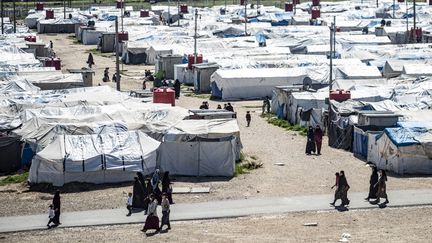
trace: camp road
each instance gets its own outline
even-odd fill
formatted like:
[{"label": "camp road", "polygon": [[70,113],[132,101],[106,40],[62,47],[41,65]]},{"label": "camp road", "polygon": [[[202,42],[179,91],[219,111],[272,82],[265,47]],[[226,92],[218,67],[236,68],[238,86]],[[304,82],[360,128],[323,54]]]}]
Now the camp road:
[{"label": "camp road", "polygon": [[[316,195],[290,197],[270,198],[255,198],[240,200],[231,200],[186,204],[172,204],[170,217],[172,221],[202,220],[207,219],[230,218],[257,215],[272,215],[292,212],[337,210],[329,205],[333,198],[332,194]],[[145,219],[143,212],[136,212],[131,217],[126,217],[127,211],[125,207],[120,209],[111,209],[87,211],[67,212],[61,214],[62,227],[98,226],[103,225],[112,225],[138,223],[143,223]],[[48,216],[45,214],[39,215],[4,217],[0,217],[0,233],[37,230],[41,230],[46,229],[46,224],[48,220]],[[432,189],[422,189],[419,190],[388,191],[390,203],[388,204],[388,208],[432,205]],[[379,205],[370,204],[363,199],[368,193],[350,193],[349,197],[351,202],[347,210],[360,209],[373,209],[379,208]]]}]

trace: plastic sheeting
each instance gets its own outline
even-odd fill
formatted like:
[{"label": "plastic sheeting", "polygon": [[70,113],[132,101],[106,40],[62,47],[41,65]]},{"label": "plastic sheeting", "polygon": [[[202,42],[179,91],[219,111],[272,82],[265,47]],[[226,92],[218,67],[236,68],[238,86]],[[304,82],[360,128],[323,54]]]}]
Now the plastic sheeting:
[{"label": "plastic sheeting", "polygon": [[67,135],[59,136],[47,147],[35,155],[32,164],[29,175],[29,179],[30,183],[51,183],[55,186],[61,186],[65,183],[75,181],[93,183],[108,183],[126,181],[132,181],[134,172],[141,172],[148,175],[156,169],[157,155],[156,151],[161,143],[138,131],[126,132],[110,134],[80,135]]}]

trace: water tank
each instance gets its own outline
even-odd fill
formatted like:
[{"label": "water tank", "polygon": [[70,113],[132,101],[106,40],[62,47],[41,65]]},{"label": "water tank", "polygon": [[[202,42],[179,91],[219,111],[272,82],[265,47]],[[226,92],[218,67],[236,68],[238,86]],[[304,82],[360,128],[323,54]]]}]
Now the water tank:
[{"label": "water tank", "polygon": [[[192,65],[195,64],[195,59],[193,54],[189,54],[188,57],[188,69],[192,69]],[[198,54],[197,57],[197,64],[201,63],[203,62],[203,58],[202,54]]]},{"label": "water tank", "polygon": [[122,0],[118,1],[116,1],[116,8],[120,9],[123,8],[124,8],[124,1]]},{"label": "water tank", "polygon": [[44,3],[39,2],[37,3],[36,4],[36,10],[39,11],[43,11],[44,9]]},{"label": "water tank", "polygon": [[320,9],[317,7],[312,7],[311,13],[312,17],[312,19],[315,19],[320,18]]},{"label": "water tank", "polygon": [[330,100],[334,100],[340,102],[347,101],[345,100],[351,99],[351,95],[350,91],[340,90],[334,90],[336,91],[331,91],[329,97]]},{"label": "water tank", "polygon": [[143,8],[140,12],[140,17],[149,17],[149,10],[143,10]]},{"label": "water tank", "polygon": [[122,31],[118,33],[118,41],[121,42],[128,41],[128,32],[126,31]]},{"label": "water tank", "polygon": [[54,19],[54,10],[50,9],[48,10],[46,10],[46,19]]},{"label": "water tank", "polygon": [[285,3],[285,12],[293,12],[293,4],[291,3]]},{"label": "water tank", "polygon": [[175,106],[175,92],[173,89],[169,88],[158,88],[153,90],[153,103],[161,103],[170,104],[173,106]]},{"label": "water tank", "polygon": [[188,5],[183,4],[183,5],[180,6],[180,12],[183,13],[188,13]]},{"label": "water tank", "polygon": [[45,61],[45,66],[48,67],[55,67],[56,70],[61,70],[61,60],[58,58],[50,58],[46,60]]}]

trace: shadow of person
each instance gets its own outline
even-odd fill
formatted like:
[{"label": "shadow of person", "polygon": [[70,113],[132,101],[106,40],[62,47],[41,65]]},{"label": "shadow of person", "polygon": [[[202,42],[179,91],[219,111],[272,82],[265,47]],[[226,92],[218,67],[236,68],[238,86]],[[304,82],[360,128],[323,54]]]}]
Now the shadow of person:
[{"label": "shadow of person", "polygon": [[379,208],[386,208],[387,206],[387,204],[385,203],[380,203],[379,205],[378,203]]},{"label": "shadow of person", "polygon": [[150,233],[146,233],[144,234],[148,237],[151,237],[159,233],[159,231],[155,231]]},{"label": "shadow of person", "polygon": [[335,209],[340,212],[342,212],[349,211],[349,210],[346,206],[340,205],[339,206],[335,206]]},{"label": "shadow of person", "polygon": [[160,230],[160,233],[163,234],[168,233],[168,229],[163,229],[165,230]]}]

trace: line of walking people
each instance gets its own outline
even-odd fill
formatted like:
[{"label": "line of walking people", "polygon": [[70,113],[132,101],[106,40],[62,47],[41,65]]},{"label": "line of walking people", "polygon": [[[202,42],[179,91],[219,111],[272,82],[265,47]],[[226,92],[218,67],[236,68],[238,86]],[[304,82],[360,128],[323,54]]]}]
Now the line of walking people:
[{"label": "line of walking people", "polygon": [[[371,166],[372,170],[372,173],[370,177],[369,184],[369,191],[368,196],[364,199],[372,204],[376,204],[380,203],[380,199],[383,198],[385,199],[383,206],[389,203],[388,197],[386,192],[386,188],[387,176],[385,170],[378,170],[376,166]],[[350,188],[344,172],[342,169],[342,171],[335,173],[335,184],[331,188],[335,188],[334,200],[329,204],[334,206],[337,200],[341,200],[340,208],[349,205],[350,201],[348,198],[348,191]],[[374,199],[373,202],[369,200]]]}]

